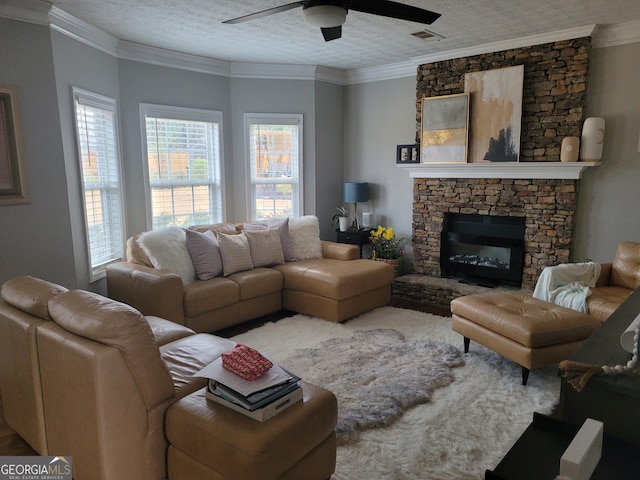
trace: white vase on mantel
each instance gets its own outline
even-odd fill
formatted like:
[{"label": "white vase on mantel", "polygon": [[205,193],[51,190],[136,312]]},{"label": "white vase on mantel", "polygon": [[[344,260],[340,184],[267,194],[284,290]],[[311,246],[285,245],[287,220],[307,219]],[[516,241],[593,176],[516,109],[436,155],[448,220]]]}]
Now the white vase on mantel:
[{"label": "white vase on mantel", "polygon": [[589,162],[596,162],[601,161],[603,150],[605,127],[605,120],[601,117],[590,117],[585,120],[583,126],[580,147],[580,161]]}]

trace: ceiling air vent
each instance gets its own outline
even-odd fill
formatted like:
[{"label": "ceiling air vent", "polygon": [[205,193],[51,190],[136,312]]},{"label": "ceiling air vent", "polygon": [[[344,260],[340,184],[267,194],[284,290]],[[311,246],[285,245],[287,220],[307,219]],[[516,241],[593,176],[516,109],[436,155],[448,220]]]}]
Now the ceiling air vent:
[{"label": "ceiling air vent", "polygon": [[414,36],[425,41],[437,41],[446,38],[443,36],[435,33],[425,29],[411,34]]}]

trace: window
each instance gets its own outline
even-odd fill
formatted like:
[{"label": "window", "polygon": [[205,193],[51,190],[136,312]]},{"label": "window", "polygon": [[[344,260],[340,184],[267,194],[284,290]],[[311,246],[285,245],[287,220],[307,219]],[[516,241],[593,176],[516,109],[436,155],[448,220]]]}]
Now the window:
[{"label": "window", "polygon": [[73,92],[79,157],[81,171],[87,241],[90,260],[90,270],[91,282],[104,276],[107,263],[123,259],[124,236],[123,196],[121,182],[116,100],[74,88]]},{"label": "window", "polygon": [[292,216],[299,216],[302,211],[302,133],[302,115],[245,114],[245,127],[249,168],[250,218],[254,220]]},{"label": "window", "polygon": [[191,225],[216,223],[223,221],[222,162],[222,112],[142,104],[141,109],[144,131],[143,142],[147,166],[150,207],[148,214],[153,230],[172,225],[187,227]]}]

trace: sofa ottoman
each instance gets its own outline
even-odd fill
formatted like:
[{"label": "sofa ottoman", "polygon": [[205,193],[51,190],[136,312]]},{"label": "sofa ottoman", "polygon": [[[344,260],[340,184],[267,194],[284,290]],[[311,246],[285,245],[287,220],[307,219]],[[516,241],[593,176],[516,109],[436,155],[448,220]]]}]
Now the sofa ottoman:
[{"label": "sofa ottoman", "polygon": [[303,400],[291,406],[281,413],[262,423],[206,399],[205,389],[201,389],[179,400],[169,408],[166,418],[166,433],[170,445],[168,451],[168,475],[173,480],[266,480],[285,479],[328,480],[335,470],[336,454],[335,426],[337,419],[337,404],[335,396],[329,391],[302,381]]},{"label": "sofa ottoman", "polygon": [[557,363],[569,357],[579,349],[590,335],[601,325],[600,321],[586,314],[534,298],[521,292],[497,292],[459,297],[451,301],[452,329],[464,336],[464,353],[469,351],[470,339],[515,362],[522,366],[522,384],[526,386],[530,370]]},{"label": "sofa ottoman", "polygon": [[340,322],[390,303],[391,297],[391,284],[395,276],[393,267],[382,262],[377,262],[366,259],[359,259],[347,261],[323,258],[297,261],[271,267],[284,275],[284,284],[282,296],[283,308],[311,316],[317,316],[330,321]]}]

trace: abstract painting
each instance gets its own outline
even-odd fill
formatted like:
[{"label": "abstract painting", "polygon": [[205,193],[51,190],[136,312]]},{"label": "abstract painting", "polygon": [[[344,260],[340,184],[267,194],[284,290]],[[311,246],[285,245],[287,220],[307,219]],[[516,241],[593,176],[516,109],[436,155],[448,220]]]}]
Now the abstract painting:
[{"label": "abstract painting", "polygon": [[421,134],[421,163],[467,163],[467,157],[469,108],[469,93],[424,98],[422,101],[421,110],[422,123]]},{"label": "abstract painting", "polygon": [[471,95],[471,112],[469,154],[470,162],[515,162],[519,161],[524,71],[524,65],[465,74],[465,91]]}]

